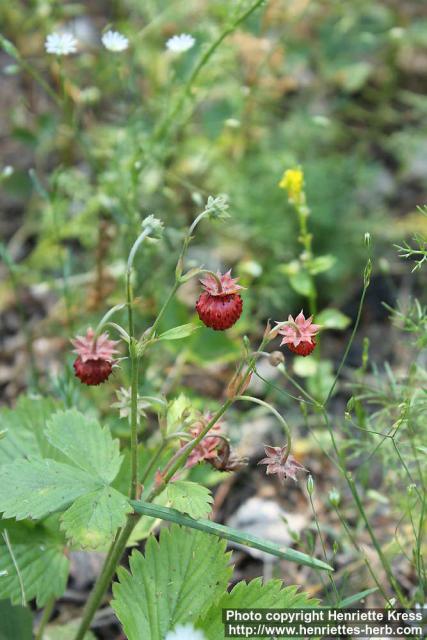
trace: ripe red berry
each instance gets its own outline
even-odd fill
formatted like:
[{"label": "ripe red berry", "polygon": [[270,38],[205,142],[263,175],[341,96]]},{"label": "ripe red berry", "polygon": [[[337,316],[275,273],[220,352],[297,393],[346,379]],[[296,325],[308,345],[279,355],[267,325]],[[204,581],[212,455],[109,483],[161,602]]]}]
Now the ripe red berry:
[{"label": "ripe red berry", "polygon": [[108,334],[104,333],[100,335],[95,339],[95,334],[93,330],[89,328],[85,336],[77,336],[71,341],[75,348],[75,352],[78,356],[75,361],[73,366],[77,377],[85,384],[90,385],[98,385],[107,380],[111,373],[114,363],[113,354],[117,352],[116,346],[117,342],[110,340]]},{"label": "ripe red berry", "polygon": [[316,346],[316,342],[314,338],[312,338],[312,342],[304,341],[300,342],[298,347],[291,343],[287,343],[288,348],[293,352],[297,354],[303,356],[309,356]]},{"label": "ripe red berry", "polygon": [[215,330],[225,330],[234,325],[241,315],[243,306],[243,302],[240,296],[237,292],[243,288],[237,284],[237,279],[231,278],[231,270],[223,275],[218,271],[216,278],[213,274],[208,274],[201,282],[205,290],[198,299],[196,305],[196,309],[200,319],[207,326]]},{"label": "ripe red berry", "polygon": [[279,323],[278,333],[284,336],[280,345],[286,345],[293,352],[302,356],[307,356],[312,353],[316,345],[315,337],[320,329],[320,325],[314,324],[311,316],[306,319],[302,311],[294,318],[289,314],[287,322]]},{"label": "ripe red berry", "polygon": [[100,359],[96,360],[88,360],[84,363],[79,355],[75,361],[73,366],[77,377],[86,385],[98,385],[106,381],[110,375],[113,367],[111,361],[104,360]]}]

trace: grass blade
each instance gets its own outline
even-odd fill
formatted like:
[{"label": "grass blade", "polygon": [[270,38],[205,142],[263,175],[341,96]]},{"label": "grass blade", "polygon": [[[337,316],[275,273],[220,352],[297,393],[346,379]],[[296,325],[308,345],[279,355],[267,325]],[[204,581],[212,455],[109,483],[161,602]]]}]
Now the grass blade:
[{"label": "grass blade", "polygon": [[337,607],[344,608],[348,607],[352,604],[361,600],[367,596],[377,591],[378,591],[378,587],[373,587],[375,588],[370,588],[363,591],[357,593],[349,597],[342,600],[338,603]]},{"label": "grass blade", "polygon": [[333,568],[326,563],[301,552],[295,550],[282,547],[272,542],[266,541],[247,533],[243,533],[229,527],[208,520],[202,519],[196,520],[174,509],[140,501],[131,501],[132,506],[137,513],[157,518],[199,530],[251,548],[255,548],[275,556],[320,570],[333,571]]}]

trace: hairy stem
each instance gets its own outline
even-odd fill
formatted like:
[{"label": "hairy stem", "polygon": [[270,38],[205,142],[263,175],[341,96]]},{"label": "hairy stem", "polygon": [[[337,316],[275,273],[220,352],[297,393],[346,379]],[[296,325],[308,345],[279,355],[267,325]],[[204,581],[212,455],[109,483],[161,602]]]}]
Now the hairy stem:
[{"label": "hairy stem", "polygon": [[124,551],[128,540],[139,519],[139,516],[131,516],[124,527],[119,534],[107,558],[103,568],[88,599],[80,626],[74,640],[83,640],[85,635],[89,628],[92,620],[111,582]]}]

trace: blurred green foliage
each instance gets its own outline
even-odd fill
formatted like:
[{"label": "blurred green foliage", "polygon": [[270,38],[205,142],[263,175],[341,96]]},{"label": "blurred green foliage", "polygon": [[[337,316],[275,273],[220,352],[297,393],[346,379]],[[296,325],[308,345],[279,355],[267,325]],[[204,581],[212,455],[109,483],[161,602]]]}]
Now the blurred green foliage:
[{"label": "blurred green foliage", "polygon": [[[234,267],[249,290],[240,331],[254,330],[253,321],[295,312],[302,303],[283,270],[298,256],[298,221],[278,183],[284,169],[300,163],[305,173],[314,255],[334,257],[333,266],[317,277],[321,307],[339,307],[358,291],[364,254],[363,233],[371,231],[378,251],[425,223],[414,211],[426,186],[425,145],[427,22],[420,3],[370,2],[344,3],[333,0],[269,0],[227,36],[191,82],[192,74],[208,48],[251,3],[247,1],[137,2],[118,0],[110,4],[23,0],[1,5],[2,33],[58,96],[59,107],[13,56],[2,56],[3,82],[9,107],[3,120],[12,140],[3,162],[14,167],[14,173],[1,181],[7,197],[19,211],[7,234],[20,236],[25,259],[20,261],[20,277],[27,282],[54,281],[56,290],[68,297],[67,310],[80,327],[91,322],[93,311],[119,300],[124,260],[144,216],[152,211],[170,225],[163,244],[147,248],[138,262],[138,280],[145,290],[140,310],[149,322],[164,297],[182,238],[181,229],[192,220],[209,193],[228,193],[233,218],[219,226],[202,225],[190,254],[195,264],[201,260],[209,267]],[[58,60],[44,52],[45,35],[61,28],[74,32],[80,43],[78,54]],[[106,28],[115,28],[130,38],[130,49],[117,55],[102,48],[99,37]],[[193,34],[197,44],[183,55],[174,56],[164,50],[167,37],[183,31]],[[219,352],[213,336],[208,347],[203,332],[191,337],[196,359],[201,347]],[[180,324],[189,321],[194,310],[187,297],[180,310]],[[36,169],[31,181],[28,169]]]}]

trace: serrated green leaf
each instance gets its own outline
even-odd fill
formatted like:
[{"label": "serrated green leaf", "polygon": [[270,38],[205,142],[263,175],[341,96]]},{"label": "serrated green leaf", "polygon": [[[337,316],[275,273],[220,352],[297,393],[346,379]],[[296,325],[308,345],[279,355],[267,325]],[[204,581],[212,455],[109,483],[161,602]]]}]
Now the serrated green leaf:
[{"label": "serrated green leaf", "polygon": [[98,488],[99,484],[89,474],[74,467],[48,459],[31,458],[27,460],[19,459],[0,468],[0,512],[3,512],[5,518],[13,517],[19,520],[26,518],[39,519],[55,511],[68,506],[79,496]]},{"label": "serrated green leaf", "polygon": [[200,532],[190,531],[174,525],[168,530],[162,530],[159,542],[152,535],[148,540],[145,551],[145,557],[137,551],[133,552],[130,559],[131,574],[123,568],[118,571],[119,583],[114,584],[112,606],[122,624],[128,640],[140,640],[145,637],[154,640],[164,640],[166,633],[177,624],[194,620],[199,616],[204,614],[226,589],[232,570],[228,567],[229,555],[225,553],[225,543]]},{"label": "serrated green leaf", "polygon": [[[203,630],[207,640],[224,640],[224,625],[222,621],[222,608],[309,608],[318,606],[319,601],[312,599],[305,592],[298,592],[298,586],[284,587],[281,580],[271,580],[264,584],[261,578],[257,578],[248,583],[242,581],[235,586],[230,593],[225,593],[218,602],[211,607],[206,616],[201,616],[196,626]],[[250,637],[258,639],[261,637],[256,635]]]},{"label": "serrated green leaf", "polygon": [[295,291],[300,295],[308,297],[313,293],[314,289],[312,278],[308,272],[304,270],[301,270],[296,273],[290,274],[289,279],[290,284]]},{"label": "serrated green leaf", "polygon": [[122,461],[119,448],[119,441],[113,439],[108,428],[102,428],[96,419],[87,417],[74,409],[55,413],[49,421],[45,434],[50,443],[67,457],[77,467],[92,474],[96,473],[105,482],[110,483],[116,476],[120,468]]},{"label": "serrated green leaf", "polygon": [[126,516],[132,509],[126,497],[111,487],[105,487],[96,491],[84,495],[77,499],[67,511],[61,516],[61,526],[67,537],[75,544],[86,549],[93,549],[106,548],[113,539],[118,528],[124,525],[126,521]]},{"label": "serrated green leaf", "polygon": [[173,328],[165,332],[158,336],[157,340],[176,340],[185,338],[191,335],[202,327],[196,325],[192,323],[188,323],[183,325]]},{"label": "serrated green leaf", "polygon": [[59,597],[65,592],[69,569],[69,562],[64,553],[64,543],[61,537],[51,532],[43,524],[17,523],[13,521],[1,521],[0,526],[0,532],[7,531],[7,538],[10,545],[9,549],[4,538],[0,534],[0,598],[9,598],[13,604],[21,604],[22,598],[22,586],[26,602],[36,598],[38,608],[44,606],[51,597]]},{"label": "serrated green leaf", "polygon": [[29,608],[21,606],[14,606],[7,600],[2,600],[0,603],[0,640],[32,640],[33,636],[32,629],[32,613]]},{"label": "serrated green leaf", "polygon": [[332,309],[326,309],[321,312],[317,315],[315,320],[317,324],[320,324],[323,328],[332,329],[344,330],[350,325],[351,319],[347,316],[337,309],[330,308]]},{"label": "serrated green leaf", "polygon": [[[45,630],[43,636],[43,640],[74,640],[80,624],[80,620],[74,620],[62,625],[48,625]],[[89,630],[84,636],[84,640],[96,640],[95,635]]]},{"label": "serrated green leaf", "polygon": [[179,481],[179,480],[169,484],[165,490],[170,506],[197,519],[205,516],[210,513],[213,500],[212,494],[206,487],[190,481]]},{"label": "serrated green leaf", "polygon": [[0,429],[6,431],[5,437],[0,442],[0,465],[8,463],[17,458],[24,458],[30,455],[45,457],[54,457],[51,445],[46,439],[43,432],[49,417],[59,408],[59,404],[50,399],[21,396],[14,409],[5,408],[0,411]]}]

